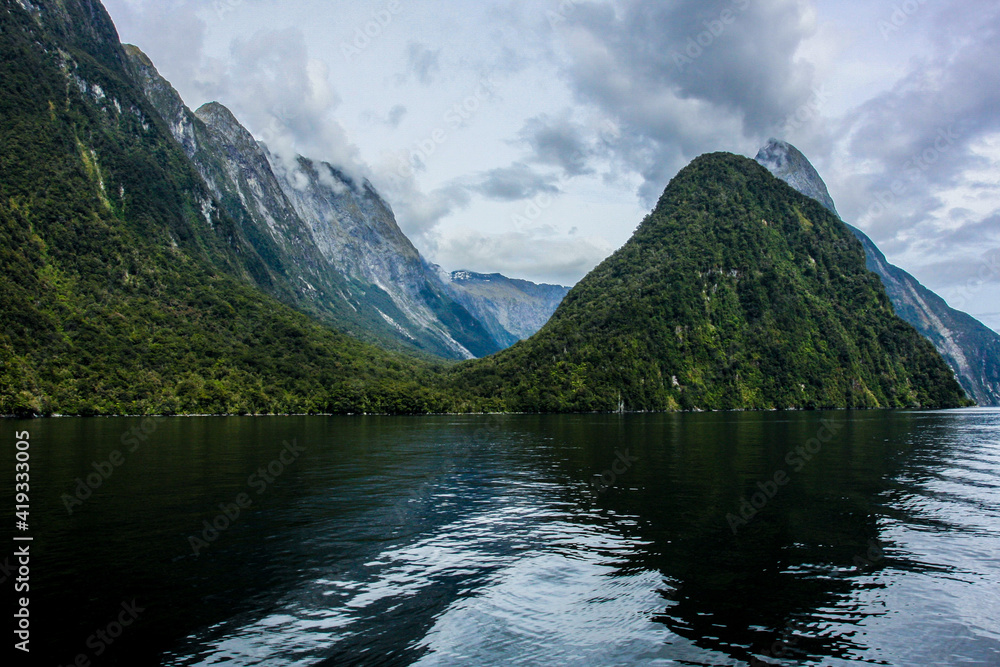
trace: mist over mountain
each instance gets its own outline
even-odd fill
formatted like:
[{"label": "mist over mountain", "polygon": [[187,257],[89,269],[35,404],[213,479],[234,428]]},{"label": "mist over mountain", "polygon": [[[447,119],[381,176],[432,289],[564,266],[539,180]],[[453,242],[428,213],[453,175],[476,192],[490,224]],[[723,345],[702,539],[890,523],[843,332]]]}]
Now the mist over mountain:
[{"label": "mist over mountain", "polygon": [[[333,165],[300,156],[284,156],[257,142],[226,107],[216,102],[205,104],[192,114],[169,83],[159,75],[151,61],[135,46],[124,46],[137,80],[226,211],[250,230],[280,273],[295,286],[295,305],[355,335],[397,349],[412,347],[445,357],[461,359],[488,355],[538,330],[559,303],[515,297],[524,291],[508,291],[495,302],[481,289],[474,298],[464,289],[456,289],[450,278],[424,259],[399,227],[390,206],[368,181],[359,183]],[[517,280],[518,288],[530,290],[533,283]]]},{"label": "mist over mountain", "polygon": [[248,229],[275,269],[294,286],[295,304],[359,337],[383,343],[393,341],[396,348],[409,346],[450,358],[471,358],[501,349],[476,319],[449,297],[439,278],[400,230],[390,208],[369,183],[356,183],[336,168],[304,158],[284,159],[257,142],[224,105],[209,102],[192,113],[136,46],[125,47],[137,80],[228,214]]}]

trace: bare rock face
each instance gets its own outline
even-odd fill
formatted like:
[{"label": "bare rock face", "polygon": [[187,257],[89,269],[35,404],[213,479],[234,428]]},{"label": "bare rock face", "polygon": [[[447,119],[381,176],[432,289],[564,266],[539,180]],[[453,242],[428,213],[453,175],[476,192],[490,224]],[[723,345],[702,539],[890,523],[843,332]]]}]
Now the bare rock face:
[{"label": "bare rock face", "polygon": [[[942,298],[922,285],[909,273],[889,263],[871,239],[860,230],[848,225],[864,247],[868,269],[880,277],[898,315],[931,341],[954,372],[961,385],[979,405],[988,406],[1000,405],[1000,336],[971,316],[948,306]],[[839,216],[824,181],[805,156],[788,142],[771,139],[757,154],[756,161],[801,193],[815,200]]]},{"label": "bare rock face", "polygon": [[368,181],[359,182],[330,164],[299,156],[281,156],[256,140],[225,106],[213,101],[193,112],[185,106],[178,93],[138,48],[126,44],[124,48],[133,76],[227,214],[235,219],[267,263],[271,274],[258,281],[267,290],[348,332],[393,347],[415,348],[445,357],[463,359],[488,355],[534,333],[548,320],[569,288],[466,272],[447,273],[426,261],[397,225],[392,209]]},{"label": "bare rock face", "polygon": [[786,142],[772,138],[765,146],[760,149],[755,159],[760,164],[766,168],[774,175],[787,183],[797,191],[817,201],[840,218],[826,185],[814,167],[800,151]]},{"label": "bare rock face", "polygon": [[451,297],[438,274],[424,259],[398,226],[391,208],[367,181],[359,183],[332,165],[299,156],[292,160],[267,151],[267,158],[285,194],[309,229],[314,242],[328,263],[352,279],[375,287],[388,296],[398,315],[383,314],[387,322],[402,329],[406,335],[429,337],[448,350],[451,357],[468,358],[483,356],[499,350],[501,346],[477,319]]}]

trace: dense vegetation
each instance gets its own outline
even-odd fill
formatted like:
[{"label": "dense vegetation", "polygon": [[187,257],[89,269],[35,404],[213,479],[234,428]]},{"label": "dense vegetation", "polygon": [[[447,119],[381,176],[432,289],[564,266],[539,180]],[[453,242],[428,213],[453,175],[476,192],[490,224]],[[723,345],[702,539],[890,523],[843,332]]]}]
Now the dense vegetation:
[{"label": "dense vegetation", "polygon": [[863,249],[844,224],[816,202],[797,193],[753,161],[726,153],[700,157],[676,176],[632,239],[573,288],[547,325],[536,336],[494,356],[457,367],[450,373],[456,386],[467,392],[497,397],[511,410],[635,410],[954,406],[964,404],[964,394],[932,345],[896,316],[878,278],[866,270]]},{"label": "dense vegetation", "polygon": [[432,363],[392,354],[327,329],[254,287],[269,278],[266,267],[229,218],[203,207],[211,199],[196,171],[144,102],[141,93],[123,77],[114,29],[75,39],[68,37],[96,24],[88,12],[99,4],[71,1],[62,4],[64,35],[45,31],[13,1],[6,0],[0,11],[0,174],[0,414],[61,413],[73,414],[358,411],[424,412],[456,407],[428,387]]},{"label": "dense vegetation", "polygon": [[[897,314],[931,342],[956,374],[956,378],[968,395],[980,405],[1000,405],[1000,335],[967,314],[949,307],[945,300],[924,286],[906,271],[889,263],[884,255],[865,233],[849,224],[848,229],[862,242],[868,269],[879,276]],[[771,139],[758,153],[755,159],[776,176],[801,193],[815,200],[839,217],[834,201],[820,175],[802,152],[787,142]]]},{"label": "dense vegetation", "polygon": [[270,413],[281,412],[429,412],[482,410],[577,410],[959,405],[963,394],[932,346],[894,315],[877,278],[866,271],[860,245],[837,219],[748,160],[726,155],[703,156],[677,176],[633,239],[574,288],[540,334],[495,356],[455,367],[389,352],[330,330],[266,293],[272,272],[240,225],[222,213],[184,153],[126,74],[115,30],[94,0],[43,3],[61,19],[44,30],[16,1],[0,0],[0,414]]}]

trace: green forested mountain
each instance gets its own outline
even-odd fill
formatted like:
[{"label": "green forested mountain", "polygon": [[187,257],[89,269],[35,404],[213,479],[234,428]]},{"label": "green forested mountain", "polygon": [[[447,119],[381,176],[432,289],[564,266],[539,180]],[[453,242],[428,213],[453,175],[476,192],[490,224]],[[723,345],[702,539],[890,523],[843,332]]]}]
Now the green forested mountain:
[{"label": "green forested mountain", "polygon": [[261,257],[243,229],[227,216],[125,70],[124,59],[113,25],[98,2],[75,0],[27,5],[33,14],[13,0],[1,0],[0,21],[0,413],[52,413],[379,411],[439,410],[446,407],[425,388],[429,364],[379,350],[321,326],[276,300],[284,287],[272,263]]},{"label": "green forested mountain", "polygon": [[[884,255],[867,235],[855,227],[847,226],[861,242],[865,252],[868,268],[880,277],[897,314],[912,325],[932,343],[952,369],[961,385],[979,405],[1000,405],[1000,335],[966,313],[952,308],[940,297],[902,269],[889,263]],[[808,159],[795,147],[783,141],[771,139],[758,153],[755,159],[775,175],[803,194],[816,200],[839,217],[836,207],[824,181]]]},{"label": "green forested mountain", "polygon": [[862,248],[839,219],[747,159],[721,154],[701,157],[677,176],[631,240],[572,290],[541,332],[501,353],[453,367],[386,351],[334,331],[284,303],[297,303],[293,284],[281,268],[285,258],[229,214],[131,76],[112,23],[97,0],[0,2],[0,414],[99,414],[259,412],[415,412],[496,409],[537,411],[960,405],[964,395],[933,347],[895,316],[876,276],[865,270]]},{"label": "green forested mountain", "polygon": [[878,277],[866,270],[862,246],[839,219],[816,202],[796,192],[751,159],[721,153],[699,157],[675,177],[630,241],[575,286],[540,333],[494,356],[453,368],[451,380],[465,391],[496,398],[507,410],[629,410],[959,406],[968,399],[931,344],[895,315]]}]

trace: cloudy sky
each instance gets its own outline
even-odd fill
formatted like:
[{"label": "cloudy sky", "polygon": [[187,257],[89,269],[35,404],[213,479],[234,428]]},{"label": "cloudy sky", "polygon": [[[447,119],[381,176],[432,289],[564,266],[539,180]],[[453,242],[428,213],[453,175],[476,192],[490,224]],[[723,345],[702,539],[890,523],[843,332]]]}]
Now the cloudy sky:
[{"label": "cloudy sky", "polygon": [[124,41],[141,46],[192,108],[214,99],[228,106],[254,134],[274,148],[324,159],[372,180],[391,204],[403,229],[426,256],[448,269],[462,268],[571,285],[628,238],[674,174],[700,153],[723,150],[752,156],[771,135],[786,139],[801,148],[824,176],[843,218],[867,231],[888,257],[957,306],[1000,330],[1000,4],[993,0],[486,0],[104,0]]}]

